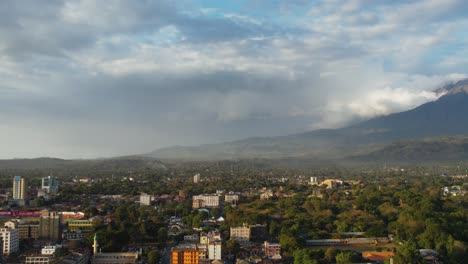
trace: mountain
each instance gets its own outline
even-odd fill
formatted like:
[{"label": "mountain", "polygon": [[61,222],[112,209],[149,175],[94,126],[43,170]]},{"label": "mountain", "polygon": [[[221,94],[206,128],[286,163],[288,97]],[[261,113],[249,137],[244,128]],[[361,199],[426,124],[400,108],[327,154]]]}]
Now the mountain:
[{"label": "mountain", "polygon": [[363,155],[353,156],[349,159],[356,161],[371,161],[394,162],[403,162],[407,161],[412,162],[430,162],[453,161],[464,161],[468,160],[468,136],[461,136],[457,137],[451,137],[429,138],[414,140],[395,142]]},{"label": "mountain", "polygon": [[[339,129],[325,129],[287,136],[258,138],[252,138],[236,141],[217,144],[210,144],[193,147],[174,147],[159,149],[146,155],[160,159],[218,160],[223,159],[238,159],[261,158],[273,159],[286,158],[308,158],[329,160],[360,156],[365,157],[387,145],[395,142],[413,140],[411,144],[416,140],[427,138],[468,135],[468,120],[465,116],[468,112],[468,79],[444,86],[435,92],[444,94],[438,100],[424,104],[411,110],[376,118],[347,127]],[[399,143],[400,145],[389,145],[394,148],[406,143]],[[389,149],[384,151],[389,153]]]}]

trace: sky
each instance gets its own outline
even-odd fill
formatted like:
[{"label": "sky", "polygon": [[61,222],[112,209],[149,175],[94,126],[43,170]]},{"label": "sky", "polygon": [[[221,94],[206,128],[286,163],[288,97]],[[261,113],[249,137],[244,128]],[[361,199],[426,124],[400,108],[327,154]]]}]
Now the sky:
[{"label": "sky", "polygon": [[175,1],[117,0],[24,1],[6,0],[0,3],[0,158],[30,158],[37,157],[86,158],[107,157],[143,153],[173,145],[194,145],[235,140],[248,137],[286,135],[324,128],[336,128],[374,117],[407,110],[439,97],[432,91],[443,84],[465,78],[468,64],[468,0],[448,0],[401,1],[393,0],[326,0],[320,1],[292,0],[179,0]]}]

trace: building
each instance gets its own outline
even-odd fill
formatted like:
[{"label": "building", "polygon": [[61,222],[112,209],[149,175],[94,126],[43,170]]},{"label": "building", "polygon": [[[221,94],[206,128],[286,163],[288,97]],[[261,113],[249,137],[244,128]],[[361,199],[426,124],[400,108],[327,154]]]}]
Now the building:
[{"label": "building", "polygon": [[234,207],[237,206],[239,199],[239,195],[237,194],[231,193],[227,193],[229,194],[225,194],[224,200],[225,198],[225,203],[227,203]]},{"label": "building", "polygon": [[218,241],[210,241],[208,245],[208,258],[211,260],[221,260],[222,258],[222,241],[220,240],[216,240]]},{"label": "building", "polygon": [[49,176],[42,178],[42,182],[41,189],[46,190],[44,191],[48,194],[55,194],[58,192],[59,184],[57,178],[54,176]]},{"label": "building", "polygon": [[151,205],[152,196],[144,193],[143,192],[140,196],[140,205]]},{"label": "building", "polygon": [[217,208],[221,207],[224,201],[224,196],[222,196],[218,194],[201,194],[203,195],[199,195],[193,196],[193,201],[192,205],[193,209],[204,208]]},{"label": "building", "polygon": [[202,233],[200,236],[200,244],[207,245],[211,242],[214,241],[221,240],[221,234],[219,233],[214,232],[210,232],[208,233]]},{"label": "building", "polygon": [[337,181],[335,180],[329,179],[327,179],[323,181],[320,185],[325,185],[327,189],[331,189],[336,187],[337,185]]},{"label": "building", "polygon": [[41,254],[44,255],[53,255],[57,249],[58,248],[61,246],[57,245],[53,245],[55,246],[50,245],[48,246],[44,246],[41,250]]},{"label": "building", "polygon": [[44,239],[52,240],[53,241],[57,241],[61,240],[61,215],[56,212],[46,212],[40,216],[39,227],[39,238]]},{"label": "building", "polygon": [[201,175],[199,174],[197,174],[193,176],[193,183],[195,183],[195,184],[200,182],[201,180]]},{"label": "building", "polygon": [[199,251],[196,246],[197,245],[189,244],[182,244],[172,249],[171,254],[171,264],[198,264],[199,260]]},{"label": "building", "polygon": [[75,252],[71,252],[71,253],[64,257],[63,261],[60,263],[65,264],[88,264],[89,256],[87,253],[82,254],[82,253]]},{"label": "building", "polygon": [[199,253],[199,260],[198,258],[199,263],[200,263],[208,259],[208,245],[202,244],[197,244],[197,249]]},{"label": "building", "polygon": [[138,257],[138,253],[132,252],[118,252],[104,253],[100,252],[94,255],[93,255],[91,263],[94,264],[136,264]]},{"label": "building", "polygon": [[200,238],[198,234],[193,234],[191,235],[185,235],[184,237],[184,241],[189,242],[197,242],[201,239]]},{"label": "building", "polygon": [[65,239],[70,241],[71,240],[76,241],[80,240],[84,240],[87,236],[87,234],[86,233],[76,232],[64,232],[64,237]]},{"label": "building", "polygon": [[14,176],[13,181],[13,200],[22,200],[22,201],[26,200],[26,184],[25,179],[20,176]]},{"label": "building", "polygon": [[0,235],[2,239],[3,243],[2,250],[3,248],[3,255],[7,256],[18,251],[19,249],[19,230],[15,229],[5,228],[0,228]]},{"label": "building", "polygon": [[54,260],[53,256],[44,256],[41,255],[37,256],[26,256],[25,261],[24,263],[29,264],[44,264],[55,263]]},{"label": "building", "polygon": [[90,220],[71,220],[69,221],[68,222],[68,231],[71,232],[77,232],[90,233],[94,231],[94,222]]},{"label": "building", "polygon": [[310,177],[310,183],[308,184],[313,185],[318,185],[318,178],[316,177]]},{"label": "building", "polygon": [[93,256],[91,262],[93,264],[136,264],[136,263],[138,259],[138,253],[134,252],[112,252],[106,253],[98,252],[98,250],[97,235],[94,236],[93,249]]},{"label": "building", "polygon": [[104,253],[100,252],[94,255],[93,255],[91,263],[94,264],[136,264],[137,262],[138,257],[138,253],[132,252],[118,252]]},{"label": "building", "polygon": [[26,221],[15,219],[16,220],[12,220],[5,222],[4,227],[7,228],[15,229],[19,230],[19,238],[22,239],[38,239],[39,237],[39,221]]},{"label": "building", "polygon": [[278,243],[271,243],[267,241],[265,241],[264,244],[264,248],[265,256],[268,257],[273,257],[277,258],[281,256],[281,245]]},{"label": "building", "polygon": [[263,191],[260,195],[260,199],[263,200],[268,200],[274,196],[273,193],[274,192],[270,189],[267,189]]},{"label": "building", "polygon": [[246,244],[249,242],[250,236],[250,227],[245,225],[241,227],[231,227],[230,230],[230,239],[238,241],[241,244]]}]

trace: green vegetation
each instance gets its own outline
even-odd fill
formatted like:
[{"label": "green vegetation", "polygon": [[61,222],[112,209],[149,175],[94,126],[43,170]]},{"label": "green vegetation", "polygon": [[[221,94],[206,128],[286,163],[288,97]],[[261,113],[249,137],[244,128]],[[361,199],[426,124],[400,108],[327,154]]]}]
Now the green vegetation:
[{"label": "green vegetation", "polygon": [[[88,217],[97,217],[95,229],[100,247],[104,251],[117,251],[137,245],[148,245],[144,255],[149,263],[157,262],[162,256],[161,250],[167,246],[181,240],[181,236],[169,236],[170,231],[169,218],[175,215],[181,217],[185,233],[192,227],[208,231],[211,227],[205,225],[204,221],[213,217],[223,216],[226,220],[219,228],[222,238],[226,240],[225,251],[237,257],[246,250],[237,243],[229,240],[229,228],[247,224],[265,224],[268,232],[268,239],[281,243],[284,260],[299,263],[349,263],[362,261],[359,247],[309,247],[306,240],[317,239],[345,239],[344,232],[363,232],[363,237],[382,237],[393,236],[393,243],[378,243],[366,246],[368,248],[395,252],[394,263],[417,263],[419,259],[418,249],[436,249],[444,263],[459,263],[466,255],[466,244],[468,240],[468,206],[466,196],[442,195],[442,189],[447,186],[460,186],[460,190],[467,191],[467,177],[449,177],[449,175],[467,175],[468,165],[463,163],[426,166],[335,166],[331,165],[290,167],[258,160],[252,161],[190,162],[182,163],[159,163],[158,168],[104,169],[89,172],[89,167],[78,169],[71,175],[63,176],[60,195],[51,201],[35,200],[34,206],[44,208],[59,203],[81,210]],[[241,197],[237,207],[228,206],[208,212],[192,210],[191,196],[204,193],[213,193],[217,190],[239,192]],[[326,179],[340,179],[345,181],[333,188],[308,185],[309,177],[318,177],[320,181]],[[158,197],[152,206],[138,205],[135,201],[142,192]],[[18,174],[10,169],[1,171],[0,185],[4,188],[11,188],[11,174]],[[38,177],[47,175],[51,171],[36,170],[26,179],[38,182]],[[192,175],[201,173],[203,182],[199,184],[192,184]],[[274,195],[267,200],[261,200],[259,195],[268,189]],[[80,183],[78,179],[92,176],[93,182]],[[91,246],[94,234],[89,234],[86,245]],[[109,199],[108,195],[119,195]]]}]

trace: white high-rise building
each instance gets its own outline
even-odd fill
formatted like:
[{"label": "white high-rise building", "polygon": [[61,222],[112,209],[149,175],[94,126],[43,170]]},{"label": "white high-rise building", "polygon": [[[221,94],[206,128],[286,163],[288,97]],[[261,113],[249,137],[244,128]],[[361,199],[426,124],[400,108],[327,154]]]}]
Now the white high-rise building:
[{"label": "white high-rise building", "polygon": [[216,240],[218,241],[213,241],[209,242],[208,247],[208,258],[211,260],[221,260],[222,256],[222,241],[220,240]]},{"label": "white high-rise building", "polygon": [[199,174],[197,174],[193,176],[193,182],[195,183],[199,183],[201,179],[201,175]]},{"label": "white high-rise building", "polygon": [[316,177],[310,177],[310,183],[308,184],[313,185],[318,185],[318,178]]},{"label": "white high-rise building", "polygon": [[26,184],[25,179],[20,176],[15,176],[13,179],[13,199],[16,200],[25,200],[26,198]]},{"label": "white high-rise building", "polygon": [[2,244],[3,251],[3,255],[7,256],[18,251],[19,249],[19,230],[17,229],[4,228],[0,228],[0,235],[3,241],[3,246]]}]

